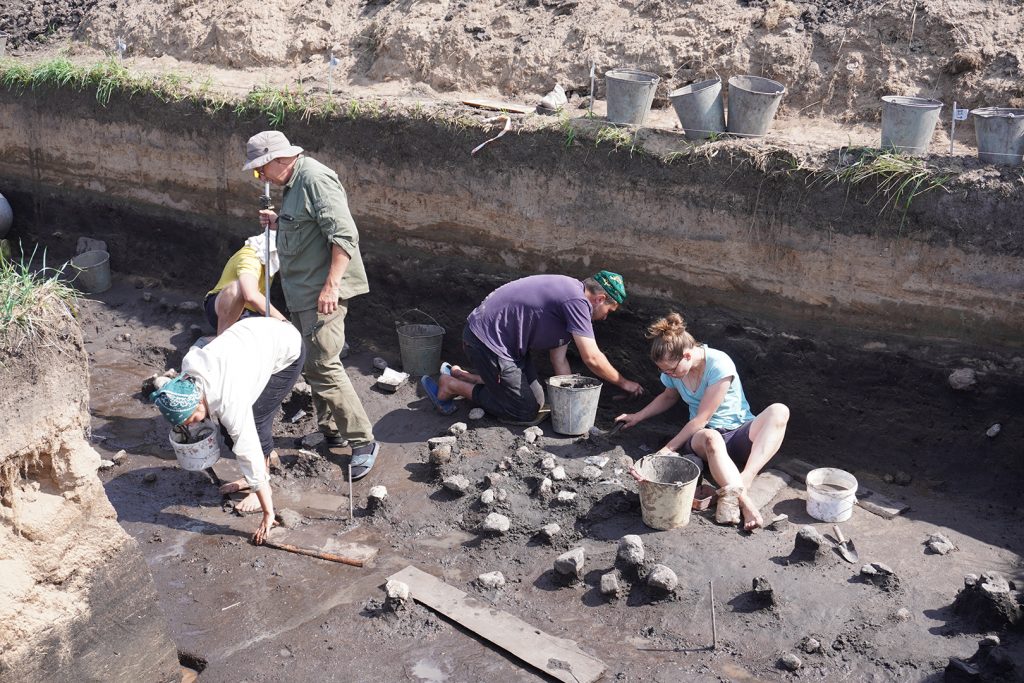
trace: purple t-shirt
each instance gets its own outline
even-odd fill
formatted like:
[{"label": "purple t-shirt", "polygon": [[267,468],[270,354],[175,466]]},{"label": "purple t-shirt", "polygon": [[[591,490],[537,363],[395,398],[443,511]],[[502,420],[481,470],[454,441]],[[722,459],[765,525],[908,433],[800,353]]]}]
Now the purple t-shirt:
[{"label": "purple t-shirt", "polygon": [[518,360],[526,357],[530,350],[547,350],[568,344],[574,334],[594,338],[591,318],[592,308],[584,293],[583,282],[570,277],[549,274],[531,276],[508,283],[495,290],[469,315],[467,323],[474,335],[485,345],[500,357],[511,360]]}]

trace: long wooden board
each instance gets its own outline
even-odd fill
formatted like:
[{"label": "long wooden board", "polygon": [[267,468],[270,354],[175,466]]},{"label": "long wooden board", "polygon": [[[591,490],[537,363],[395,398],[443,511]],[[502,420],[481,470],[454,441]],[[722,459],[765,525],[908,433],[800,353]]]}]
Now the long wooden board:
[{"label": "long wooden board", "polygon": [[530,113],[535,111],[536,107],[524,105],[516,103],[501,101],[484,98],[463,99],[461,103],[478,108],[496,111],[505,111],[515,113]]},{"label": "long wooden board", "polygon": [[[860,484],[856,496],[858,505],[864,509],[886,519],[891,519],[910,509],[909,505],[902,501],[888,497],[881,493]],[[816,469],[815,465],[799,459],[790,459],[778,464],[778,468],[805,483],[807,473],[812,469]]]},{"label": "long wooden board", "polygon": [[600,678],[606,669],[605,663],[581,651],[575,641],[559,638],[545,633],[520,619],[478,600],[413,566],[409,566],[387,578],[408,584],[413,599],[437,611],[555,679],[569,683],[592,683]]}]

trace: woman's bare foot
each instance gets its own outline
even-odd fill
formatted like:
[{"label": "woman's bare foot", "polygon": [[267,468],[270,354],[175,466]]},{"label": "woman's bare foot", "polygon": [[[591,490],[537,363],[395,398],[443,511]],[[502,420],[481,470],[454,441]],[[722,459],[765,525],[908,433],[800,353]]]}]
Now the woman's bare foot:
[{"label": "woman's bare foot", "polygon": [[255,492],[252,492],[242,500],[235,504],[234,510],[242,514],[248,514],[261,511],[262,507],[258,498]]},{"label": "woman's bare foot", "polygon": [[244,478],[222,485],[218,490],[221,495],[227,495],[241,491],[247,490],[249,486],[245,479]]},{"label": "woman's bare foot", "polygon": [[740,495],[738,500],[743,519],[743,527],[747,532],[763,526],[764,520],[758,509],[754,505],[747,494],[744,493]]}]

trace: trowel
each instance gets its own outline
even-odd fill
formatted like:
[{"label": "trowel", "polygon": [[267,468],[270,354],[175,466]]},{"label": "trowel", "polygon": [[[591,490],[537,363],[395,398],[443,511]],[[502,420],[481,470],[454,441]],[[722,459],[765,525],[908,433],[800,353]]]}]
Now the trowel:
[{"label": "trowel", "polygon": [[852,541],[845,538],[838,525],[833,525],[833,529],[835,533],[838,542],[835,547],[839,554],[847,562],[855,564],[859,562],[859,556]]}]

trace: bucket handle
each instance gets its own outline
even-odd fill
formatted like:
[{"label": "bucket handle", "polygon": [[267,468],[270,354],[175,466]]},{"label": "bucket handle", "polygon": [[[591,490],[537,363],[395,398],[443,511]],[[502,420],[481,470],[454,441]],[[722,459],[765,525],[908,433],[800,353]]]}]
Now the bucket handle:
[{"label": "bucket handle", "polygon": [[417,308],[413,308],[407,310],[400,315],[398,320],[395,321],[396,328],[404,324],[410,322],[406,320],[405,316],[412,312],[416,312],[429,319],[436,327],[442,327],[437,320],[425,312]]}]

